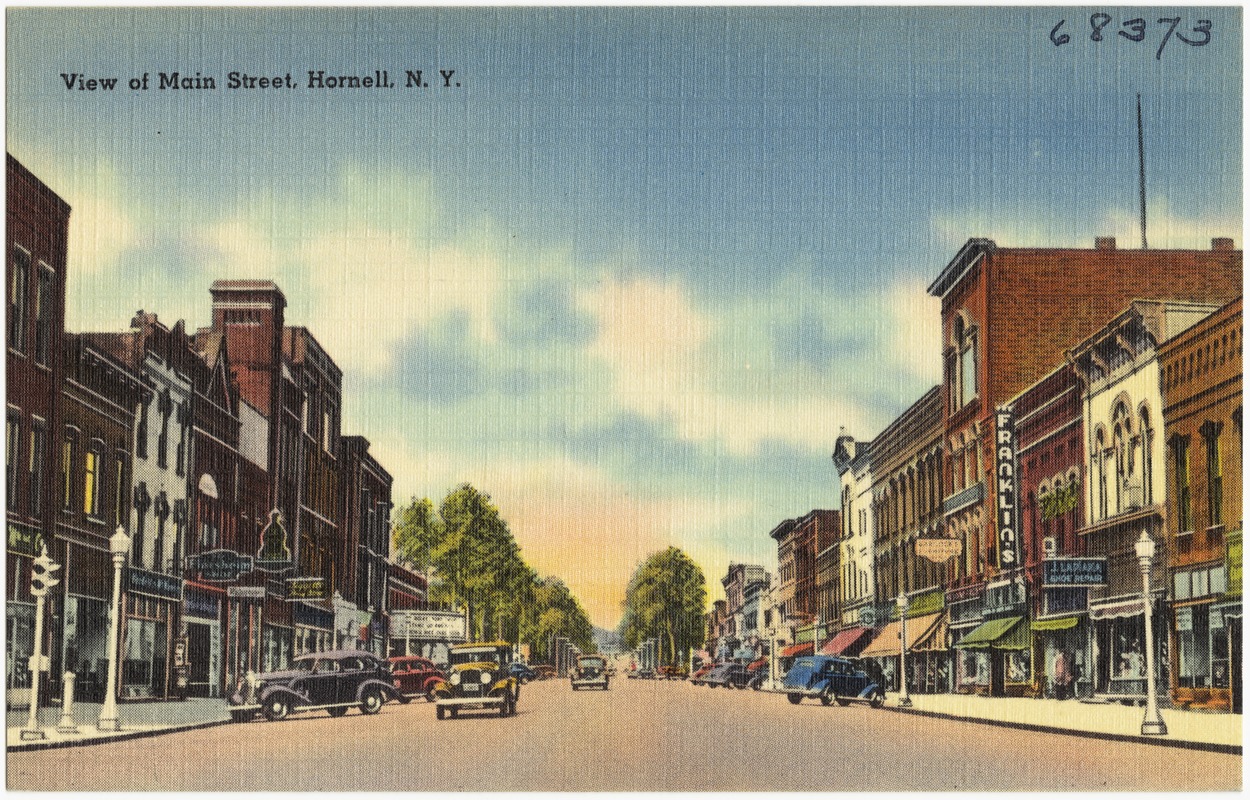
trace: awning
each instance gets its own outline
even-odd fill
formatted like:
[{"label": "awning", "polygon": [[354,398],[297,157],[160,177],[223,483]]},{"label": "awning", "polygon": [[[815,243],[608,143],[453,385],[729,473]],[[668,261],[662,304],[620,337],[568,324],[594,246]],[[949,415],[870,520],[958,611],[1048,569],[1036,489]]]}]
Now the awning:
[{"label": "awning", "polygon": [[1064,617],[1032,621],[1031,628],[1032,632],[1066,630],[1075,627],[1080,621],[1080,617],[1074,616]]},{"label": "awning", "polygon": [[[900,648],[902,621],[895,621],[886,625],[872,642],[860,653],[858,657],[880,657],[900,655]],[[943,615],[938,613],[907,619],[908,651],[913,650],[918,642],[929,639],[937,627]]]},{"label": "awning", "polygon": [[986,621],[954,645],[958,648],[966,648],[1010,650],[1024,650],[1030,647],[1029,635],[1030,629],[1028,624],[1024,622],[1024,617],[1009,617]]},{"label": "awning", "polygon": [[946,614],[941,613],[938,622],[930,627],[929,631],[915,641],[910,650],[917,652],[944,652],[949,649],[948,640],[948,620]]},{"label": "awning", "polygon": [[1100,606],[1091,606],[1089,613],[1091,620],[1138,616],[1143,614],[1143,601],[1139,598],[1134,599]]},{"label": "awning", "polygon": [[781,650],[780,657],[784,658],[809,655],[813,654],[814,646],[812,642],[807,642],[799,644],[792,645]]},{"label": "awning", "polygon": [[846,629],[838,633],[821,648],[820,653],[826,655],[845,655],[852,656],[856,655],[856,649],[865,639],[867,635],[871,633],[872,629],[867,627],[855,626]]}]

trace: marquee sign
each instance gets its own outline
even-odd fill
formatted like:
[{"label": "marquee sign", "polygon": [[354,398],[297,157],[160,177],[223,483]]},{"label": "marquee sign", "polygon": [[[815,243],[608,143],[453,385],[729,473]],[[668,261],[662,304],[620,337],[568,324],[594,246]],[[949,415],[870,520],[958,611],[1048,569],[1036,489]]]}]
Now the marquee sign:
[{"label": "marquee sign", "polygon": [[467,638],[464,614],[453,612],[422,610],[400,610],[391,612],[391,626],[392,636],[398,638],[428,639],[450,641],[463,641]]},{"label": "marquee sign", "polygon": [[999,567],[1004,570],[1019,565],[1018,532],[1018,494],[1016,482],[1016,444],[1014,412],[1008,407],[1000,407],[995,414],[996,441],[995,446],[995,470],[997,491],[996,508],[998,539]]}]

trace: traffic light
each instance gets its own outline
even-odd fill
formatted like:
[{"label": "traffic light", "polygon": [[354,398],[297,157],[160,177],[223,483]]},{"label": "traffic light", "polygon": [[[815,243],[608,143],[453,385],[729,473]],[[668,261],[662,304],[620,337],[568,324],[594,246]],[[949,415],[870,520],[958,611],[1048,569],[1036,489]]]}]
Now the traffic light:
[{"label": "traffic light", "polygon": [[33,559],[32,563],[31,584],[31,594],[36,597],[44,597],[49,589],[59,584],[60,579],[53,574],[62,567],[55,563],[48,554],[45,547],[39,556]]}]

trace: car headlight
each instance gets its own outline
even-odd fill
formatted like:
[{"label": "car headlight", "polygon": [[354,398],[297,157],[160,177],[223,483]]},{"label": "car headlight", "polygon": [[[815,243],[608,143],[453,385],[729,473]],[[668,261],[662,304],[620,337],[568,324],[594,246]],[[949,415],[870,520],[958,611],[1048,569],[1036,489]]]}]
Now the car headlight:
[{"label": "car headlight", "polygon": [[461,676],[458,672],[452,674],[449,681],[453,686],[457,686],[461,681]]},{"label": "car headlight", "polygon": [[481,673],[481,677],[480,679],[482,684],[488,684],[492,683],[492,675],[489,671],[485,671]]}]

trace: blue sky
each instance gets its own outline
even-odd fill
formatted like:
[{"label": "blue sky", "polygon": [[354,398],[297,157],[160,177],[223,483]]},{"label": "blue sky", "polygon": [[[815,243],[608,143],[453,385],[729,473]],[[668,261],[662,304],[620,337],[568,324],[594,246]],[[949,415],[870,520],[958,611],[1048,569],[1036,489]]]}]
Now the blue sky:
[{"label": "blue sky", "polygon": [[[671,543],[686,548],[705,568],[714,597],[729,561],[776,565],[772,526],[811,509],[838,506],[831,454],[839,428],[868,439],[939,380],[938,308],[924,289],[968,237],[989,236],[1003,245],[1091,246],[1096,234],[1137,245],[1136,93],[1143,95],[1151,247],[1208,247],[1211,236],[1241,237],[1241,10],[1178,6],[1178,30],[1193,41],[1198,20],[1211,20],[1211,44],[1193,48],[1173,36],[1157,59],[1163,11],[1117,8],[1101,42],[1089,40],[1091,8],[756,8],[8,9],[7,148],[73,205],[67,323],[72,330],[123,330],[137,308],[206,325],[212,279],[250,276],[276,279],[289,299],[288,322],[309,326],[344,371],[344,432],[364,434],[395,478],[395,500],[441,495],[466,479],[496,498],[530,561],[541,571],[561,574],[601,625],[615,625],[625,582],[636,561]],[[215,77],[217,91],[128,90],[129,78],[174,71]],[[396,89],[307,89],[307,71],[365,75],[386,68]],[[292,76],[299,89],[225,90],[228,72]],[[62,72],[121,79],[112,92],[67,90]],[[1115,34],[1133,16],[1148,20],[1143,43]],[[404,71],[421,69],[430,89],[403,89]],[[1062,18],[1073,41],[1056,48],[1049,33]],[[445,89],[438,69],[456,71]]]}]

